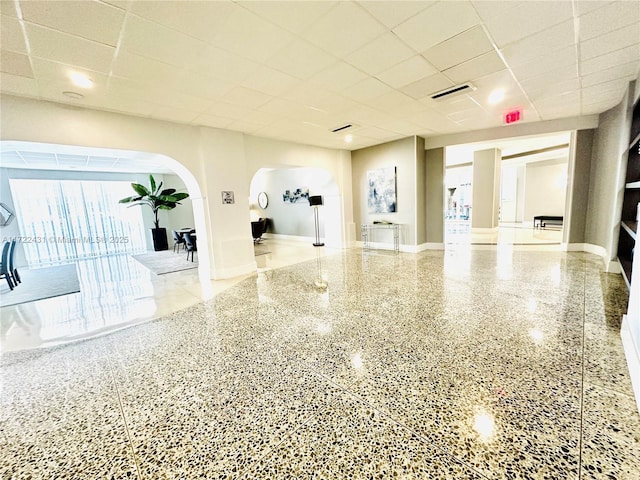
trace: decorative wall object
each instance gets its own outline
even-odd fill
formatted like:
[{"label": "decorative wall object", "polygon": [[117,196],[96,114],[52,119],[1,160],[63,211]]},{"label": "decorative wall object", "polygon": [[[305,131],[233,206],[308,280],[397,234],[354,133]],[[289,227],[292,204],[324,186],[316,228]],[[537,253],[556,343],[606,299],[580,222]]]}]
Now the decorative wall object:
[{"label": "decorative wall object", "polygon": [[222,191],[222,203],[225,204],[233,204],[235,203],[234,196],[234,192],[232,191]]},{"label": "decorative wall object", "polygon": [[283,195],[283,201],[286,203],[296,203],[302,200],[308,200],[309,196],[309,188],[299,188],[293,191],[293,192],[287,189]]},{"label": "decorative wall object", "polygon": [[368,198],[367,200],[369,213],[393,213],[397,211],[396,182],[396,167],[390,167],[373,170],[367,172],[368,188]]},{"label": "decorative wall object", "polygon": [[15,216],[14,212],[5,204],[4,203],[0,203],[0,226],[5,226],[9,225]]},{"label": "decorative wall object", "polygon": [[263,209],[266,209],[268,205],[268,197],[266,193],[261,191],[258,195],[258,199],[257,197],[259,207]]}]

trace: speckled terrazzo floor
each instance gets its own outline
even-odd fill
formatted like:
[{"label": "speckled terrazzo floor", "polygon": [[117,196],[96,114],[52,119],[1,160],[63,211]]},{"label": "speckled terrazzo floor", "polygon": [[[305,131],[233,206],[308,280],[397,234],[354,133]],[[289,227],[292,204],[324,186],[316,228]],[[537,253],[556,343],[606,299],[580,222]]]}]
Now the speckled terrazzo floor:
[{"label": "speckled terrazzo floor", "polygon": [[626,304],[626,290],[619,276],[602,273],[599,258],[588,254],[494,249],[398,254],[352,251],[319,260],[328,288],[318,288],[318,260],[258,273],[206,301],[159,320],[86,341],[45,350],[8,353],[0,358],[0,479],[263,479],[640,479],[640,417],[635,406],[619,334],[620,320]]}]

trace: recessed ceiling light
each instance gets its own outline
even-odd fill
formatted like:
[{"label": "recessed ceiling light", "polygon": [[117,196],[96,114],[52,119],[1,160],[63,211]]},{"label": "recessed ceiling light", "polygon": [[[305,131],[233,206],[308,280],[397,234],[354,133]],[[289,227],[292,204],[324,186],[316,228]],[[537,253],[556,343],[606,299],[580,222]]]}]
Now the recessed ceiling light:
[{"label": "recessed ceiling light", "polygon": [[495,104],[499,103],[504,99],[505,95],[504,89],[496,89],[491,92],[491,93],[488,98],[488,102],[491,104]]},{"label": "recessed ceiling light", "polygon": [[85,97],[81,94],[76,92],[70,91],[64,91],[63,94],[64,95],[70,98],[75,99],[81,99]]},{"label": "recessed ceiling light", "polygon": [[353,139],[353,136],[350,134],[346,134],[348,135],[345,135],[344,139],[346,143],[351,143]]},{"label": "recessed ceiling light", "polygon": [[77,72],[71,72],[70,77],[74,85],[83,88],[89,88],[93,87],[93,81],[89,77],[84,74]]}]

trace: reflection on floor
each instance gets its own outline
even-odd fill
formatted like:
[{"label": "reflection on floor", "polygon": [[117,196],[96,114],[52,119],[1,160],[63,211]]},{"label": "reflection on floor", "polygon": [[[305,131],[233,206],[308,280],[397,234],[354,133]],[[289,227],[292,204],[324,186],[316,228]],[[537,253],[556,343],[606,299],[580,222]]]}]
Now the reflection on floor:
[{"label": "reflection on floor", "polygon": [[[453,246],[448,250],[393,254],[352,249],[319,258],[320,250],[299,245],[302,263],[288,263],[296,254],[271,255],[277,268],[264,264],[259,272],[228,286],[209,301],[183,300],[187,288],[148,282],[144,272],[122,268],[120,275],[137,276],[142,287],[112,285],[113,295],[150,298],[161,311],[165,293],[190,305],[163,318],[92,339],[54,348],[4,353],[1,358],[0,478],[97,478],[180,479],[203,478],[274,479],[304,478],[505,479],[637,479],[640,471],[640,417],[635,406],[619,336],[620,319],[627,301],[626,290],[620,276],[603,273],[600,259],[588,254],[553,251],[555,247]],[[104,312],[102,290],[96,287],[95,310]]]},{"label": "reflection on floor", "polygon": [[499,244],[529,245],[542,244],[560,244],[562,240],[562,228],[557,226],[549,227],[544,229],[538,228],[534,229],[521,223],[511,223],[501,222],[499,226],[495,231],[489,232],[484,232],[472,231],[471,222],[469,221],[445,220],[445,244],[488,244],[492,245]]},{"label": "reflection on floor", "polygon": [[[240,281],[247,276],[226,280],[200,281],[197,269],[183,271],[161,275],[156,275],[128,255],[113,255],[76,262],[81,289],[79,293],[55,297],[39,301],[1,308],[0,331],[0,352],[5,352],[33,348],[47,347],[90,337],[164,316],[213,297],[218,293]],[[315,258],[317,252],[306,243],[277,240],[265,242],[271,251],[255,258],[260,272]],[[322,249],[322,255],[336,253],[334,249]]]}]

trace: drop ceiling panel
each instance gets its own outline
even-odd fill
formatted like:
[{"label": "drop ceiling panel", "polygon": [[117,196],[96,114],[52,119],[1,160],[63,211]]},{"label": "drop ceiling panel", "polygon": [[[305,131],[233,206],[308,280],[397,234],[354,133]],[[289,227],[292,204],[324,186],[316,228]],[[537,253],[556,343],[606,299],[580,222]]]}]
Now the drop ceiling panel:
[{"label": "drop ceiling panel", "polygon": [[581,1],[576,3],[576,9],[578,16],[584,15],[594,10],[599,9],[612,3],[613,3],[613,0],[590,0],[588,1]]},{"label": "drop ceiling panel", "polygon": [[390,141],[399,137],[399,135],[397,132],[393,132],[375,127],[366,127],[357,130],[353,133],[354,137],[358,137],[363,136],[373,139],[381,141]]},{"label": "drop ceiling panel", "polygon": [[348,64],[344,62],[339,62],[313,76],[310,80],[313,84],[338,92],[366,79],[367,75]]},{"label": "drop ceiling panel", "polygon": [[151,103],[139,98],[137,90],[129,88],[123,85],[114,85],[114,78],[112,78],[107,92],[105,96],[104,108],[111,111],[120,112],[125,111],[133,115],[148,117],[156,106]]},{"label": "drop ceiling panel", "polygon": [[24,1],[20,3],[23,19],[28,22],[33,23],[110,46],[116,47],[126,12],[121,9],[101,2],[90,0],[67,0],[63,2],[52,2]]},{"label": "drop ceiling panel", "polygon": [[[35,75],[41,80],[41,84],[57,83],[62,90],[75,91],[81,93],[91,94],[95,90],[100,90],[100,94],[103,94],[109,79],[108,75],[97,72],[84,69],[79,69],[69,65],[44,60],[37,58],[33,58],[33,70]],[[83,89],[76,86],[71,82],[70,75],[71,72],[78,72],[84,74],[92,80],[94,85],[93,89]]]},{"label": "drop ceiling panel", "polygon": [[407,95],[415,99],[421,99],[429,96],[435,93],[450,87],[455,84],[441,73],[436,73],[436,74],[425,77],[402,88],[401,91]]},{"label": "drop ceiling panel", "polygon": [[356,4],[348,2],[340,2],[318,20],[306,31],[301,33],[304,38],[320,48],[342,58],[384,33],[384,27],[378,22],[365,10]]},{"label": "drop ceiling panel", "polygon": [[33,78],[33,74],[29,58],[27,55],[4,50],[0,51],[0,69],[2,72],[24,77]]},{"label": "drop ceiling panel", "polygon": [[346,61],[363,71],[372,75],[379,73],[415,55],[415,52],[391,33],[387,33],[370,42],[345,58]]},{"label": "drop ceiling panel", "polygon": [[396,88],[400,88],[424,78],[433,75],[439,71],[426,61],[422,56],[417,55],[400,63],[376,75],[377,78],[392,87]]},{"label": "drop ceiling panel", "polygon": [[242,121],[245,121],[254,124],[262,126],[270,125],[275,121],[280,119],[285,116],[283,114],[282,117],[257,109],[251,111],[246,115],[242,117]]},{"label": "drop ceiling panel", "polygon": [[227,119],[238,120],[242,119],[250,113],[253,109],[246,107],[242,107],[238,105],[231,104],[222,102],[214,102],[204,113],[209,115],[213,115],[217,117],[222,117]]},{"label": "drop ceiling panel", "polygon": [[319,18],[326,14],[337,3],[332,1],[313,1],[297,2],[293,9],[290,1],[240,1],[238,5],[251,11],[257,15],[293,33],[300,33],[305,31]]},{"label": "drop ceiling panel", "polygon": [[243,81],[241,85],[248,88],[261,92],[267,95],[278,96],[284,93],[300,82],[294,77],[281,72],[266,66],[259,68],[257,72]]},{"label": "drop ceiling panel", "polygon": [[0,13],[3,15],[18,17],[18,14],[16,8],[16,2],[9,0],[3,0],[1,1],[0,2]]},{"label": "drop ceiling panel", "polygon": [[25,24],[31,50],[31,54],[35,57],[42,58],[58,62],[77,66],[104,73],[109,72],[115,49],[112,47],[46,28],[30,24]]},{"label": "drop ceiling panel", "polygon": [[235,10],[240,9],[233,2],[222,0],[214,1],[182,1],[177,9],[175,2],[151,1],[135,1],[129,2],[129,10],[138,16],[185,34],[208,42],[213,40],[219,28]]},{"label": "drop ceiling panel", "polygon": [[433,65],[441,71],[464,62],[485,53],[492,51],[493,47],[481,26],[476,26],[437,45],[423,52],[423,56]]},{"label": "drop ceiling panel", "polygon": [[175,76],[175,68],[169,64],[122,49],[118,54],[113,63],[112,73],[117,76],[130,79],[142,83],[148,83],[165,82],[166,79]]},{"label": "drop ceiling panel", "polygon": [[640,24],[633,24],[626,27],[590,40],[583,42],[580,49],[580,59],[583,61],[621,49],[634,45],[640,44]]},{"label": "drop ceiling panel", "polygon": [[0,44],[2,49],[20,53],[27,53],[26,43],[22,32],[22,28],[18,19],[14,17],[6,15],[0,15]]},{"label": "drop ceiling panel", "polygon": [[38,97],[38,82],[34,79],[0,72],[0,84],[2,87],[2,92],[19,96],[32,97]]},{"label": "drop ceiling panel", "polygon": [[228,129],[249,134],[253,134],[260,130],[265,125],[253,123],[246,120],[237,120],[228,125]]},{"label": "drop ceiling panel", "polygon": [[285,72],[297,78],[305,80],[324,69],[337,62],[337,58],[329,54],[309,43],[304,41],[293,41],[288,45],[274,55],[267,61],[267,65],[280,71]]},{"label": "drop ceiling panel", "polygon": [[632,0],[633,1],[619,1],[613,2],[580,17],[580,40],[586,40],[591,39],[633,24],[639,25],[640,21],[640,2]]},{"label": "drop ceiling panel", "polygon": [[640,66],[640,43],[614,52],[587,60],[581,63],[581,75],[585,76],[620,65],[631,62],[637,62]]},{"label": "drop ceiling panel", "polygon": [[508,65],[512,67],[533,61],[540,61],[541,53],[550,53],[565,49],[575,44],[574,23],[572,19],[554,26],[547,30],[535,34],[519,40],[500,49]]},{"label": "drop ceiling panel", "polygon": [[359,82],[343,91],[343,95],[357,101],[368,101],[391,91],[393,90],[382,82],[374,78],[370,77],[360,82]]},{"label": "drop ceiling panel", "polygon": [[628,81],[634,80],[638,74],[638,62],[632,62],[619,65],[589,75],[583,76],[581,79],[582,86],[586,88],[592,86],[618,79]]},{"label": "drop ceiling panel", "polygon": [[467,95],[460,95],[445,101],[439,102],[433,101],[433,109],[442,114],[446,115],[462,111],[477,109],[479,106],[478,102],[474,99]]},{"label": "drop ceiling panel", "polygon": [[466,1],[457,1],[455,2],[439,2],[417,14],[393,29],[394,33],[402,40],[417,51],[422,52],[443,41],[469,29],[474,26],[479,24],[480,20],[470,2]]},{"label": "drop ceiling panel", "polygon": [[240,86],[238,86],[233,88],[222,98],[225,102],[251,108],[256,108],[266,103],[273,98],[272,96],[258,91]]},{"label": "drop ceiling panel", "polygon": [[122,40],[121,48],[130,52],[178,67],[185,67],[197,63],[205,48],[204,42],[184,34],[133,15],[129,15],[126,24]]},{"label": "drop ceiling panel", "polygon": [[358,3],[388,28],[392,28],[412,17],[421,11],[431,6],[437,2],[433,1],[412,1],[392,2],[374,1],[362,1]]},{"label": "drop ceiling panel", "polygon": [[279,28],[249,11],[243,8],[237,8],[217,31],[214,41],[215,45],[227,51],[248,59],[263,63],[293,40],[293,36],[288,32]]},{"label": "drop ceiling panel", "polygon": [[[567,1],[535,1],[511,2],[510,6],[497,14],[485,17],[486,26],[498,46],[503,47],[511,43],[529,36],[571,19],[573,15],[572,3]],[[496,2],[501,7],[505,2]]]},{"label": "drop ceiling panel", "polygon": [[197,64],[187,67],[187,70],[192,71],[194,75],[204,74],[202,75],[215,76],[229,82],[241,82],[253,75],[261,65],[255,61],[249,60],[225,51],[219,48],[211,46],[207,46],[202,53]]},{"label": "drop ceiling panel", "polygon": [[474,79],[497,72],[505,68],[504,63],[497,52],[493,51],[482,55],[444,71],[443,74],[456,84],[474,80]]},{"label": "drop ceiling panel", "polygon": [[587,104],[599,102],[605,102],[610,101],[612,106],[619,102],[622,97],[620,92],[624,91],[620,88],[626,87],[628,81],[624,80],[614,80],[609,82],[603,83],[582,89],[582,100],[583,104]]},{"label": "drop ceiling panel", "polygon": [[554,76],[552,72],[547,75],[530,80],[523,83],[530,99],[534,101],[553,95],[567,94],[571,92],[579,93],[581,82],[577,77],[566,80],[562,80]]},{"label": "drop ceiling panel", "polygon": [[571,46],[561,50],[549,53],[533,61],[522,64],[511,66],[512,70],[519,81],[523,81],[547,73],[562,69],[573,68],[574,65],[577,65],[577,52],[575,47]]}]

